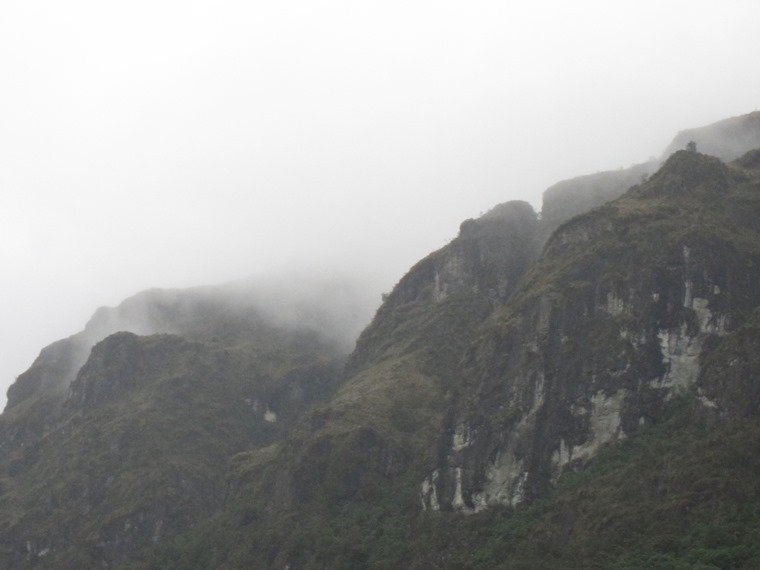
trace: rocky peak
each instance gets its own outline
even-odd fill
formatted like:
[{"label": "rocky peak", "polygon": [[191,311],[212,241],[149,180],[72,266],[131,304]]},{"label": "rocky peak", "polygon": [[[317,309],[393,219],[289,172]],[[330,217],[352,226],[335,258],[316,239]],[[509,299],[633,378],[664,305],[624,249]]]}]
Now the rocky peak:
[{"label": "rocky peak", "polygon": [[[399,282],[378,310],[374,319],[359,337],[356,347],[349,360],[347,372],[351,374],[397,348],[402,337],[422,339],[431,334],[446,336],[449,325],[444,324],[458,314],[465,321],[474,325],[507,300],[522,276],[537,255],[539,222],[537,215],[529,203],[522,201],[513,201],[499,205],[477,219],[468,219],[461,224],[459,235],[446,246],[417,263]],[[423,311],[429,311],[430,317],[424,327],[418,328],[419,318]],[[448,355],[455,360],[458,351]]]},{"label": "rocky peak", "polygon": [[646,186],[649,192],[665,196],[677,196],[695,192],[705,192],[713,194],[725,192],[731,182],[732,174],[728,166],[719,159],[715,157],[688,150],[679,150],[670,156]]}]

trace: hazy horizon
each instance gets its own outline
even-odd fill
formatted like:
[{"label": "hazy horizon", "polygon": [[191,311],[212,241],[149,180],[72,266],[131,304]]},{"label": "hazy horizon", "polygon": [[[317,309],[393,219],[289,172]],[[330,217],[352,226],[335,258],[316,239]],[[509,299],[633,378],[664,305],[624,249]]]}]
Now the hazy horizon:
[{"label": "hazy horizon", "polygon": [[455,237],[460,223],[510,199],[523,199],[540,208],[541,192],[561,179],[628,166],[659,155],[679,131],[758,110],[760,76],[753,73],[760,5],[749,1],[705,2],[541,2],[518,8],[503,2],[285,2],[281,3],[141,1],[123,4],[86,1],[30,3],[10,0],[0,10],[0,262],[3,266],[0,383],[2,394],[48,343],[80,331],[94,311],[150,287],[172,288],[221,283],[250,276],[300,273],[354,275],[378,302],[415,262]]}]

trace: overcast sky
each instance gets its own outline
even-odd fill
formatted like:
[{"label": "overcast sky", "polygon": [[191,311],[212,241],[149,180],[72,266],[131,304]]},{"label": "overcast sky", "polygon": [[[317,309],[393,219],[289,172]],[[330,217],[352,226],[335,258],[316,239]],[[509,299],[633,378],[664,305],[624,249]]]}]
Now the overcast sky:
[{"label": "overcast sky", "polygon": [[579,0],[550,2],[382,0],[224,1],[1,0],[0,21],[0,392],[28,367],[44,345],[80,330],[97,306],[114,304],[147,287],[185,287],[286,270],[347,271],[370,280],[377,292],[389,290],[413,263],[455,236],[460,222],[509,199],[526,199],[539,209],[542,190],[562,178],[629,165],[659,155],[677,131],[757,110],[760,105],[759,39],[760,3],[753,0],[597,2]]}]

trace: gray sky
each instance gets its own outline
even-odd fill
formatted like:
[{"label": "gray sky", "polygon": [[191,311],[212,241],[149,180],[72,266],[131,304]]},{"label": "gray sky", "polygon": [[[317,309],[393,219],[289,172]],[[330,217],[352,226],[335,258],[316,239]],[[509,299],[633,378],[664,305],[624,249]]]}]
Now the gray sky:
[{"label": "gray sky", "polygon": [[413,263],[455,236],[460,222],[509,199],[526,199],[539,208],[541,191],[562,178],[629,165],[659,154],[677,131],[759,109],[760,79],[758,72],[760,3],[753,1],[528,2],[419,0],[204,1],[2,0],[0,10],[0,391],[29,366],[44,345],[80,330],[94,310],[149,287],[183,287],[287,270],[332,272],[342,268],[372,281],[378,292],[390,289]]}]

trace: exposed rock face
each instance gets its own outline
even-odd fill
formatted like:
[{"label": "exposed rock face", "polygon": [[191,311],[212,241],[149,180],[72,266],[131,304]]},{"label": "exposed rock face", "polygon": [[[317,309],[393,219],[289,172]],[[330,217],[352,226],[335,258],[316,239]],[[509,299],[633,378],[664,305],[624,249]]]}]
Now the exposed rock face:
[{"label": "exposed rock face", "polygon": [[[504,307],[486,324],[469,352],[463,372],[467,380],[449,430],[450,436],[436,467],[420,486],[425,508],[476,511],[493,504],[513,504],[542,495],[564,470],[582,465],[604,444],[621,439],[643,424],[656,420],[668,398],[696,386],[704,357],[760,303],[760,290],[755,285],[760,277],[760,246],[757,224],[735,200],[752,199],[752,217],[760,214],[757,188],[716,159],[695,153],[679,152],[648,183],[631,191],[626,197],[562,226],[552,237],[536,267]],[[705,399],[718,398],[716,380],[706,381]],[[710,219],[700,219],[710,209]],[[751,241],[742,239],[750,231]]]}]

